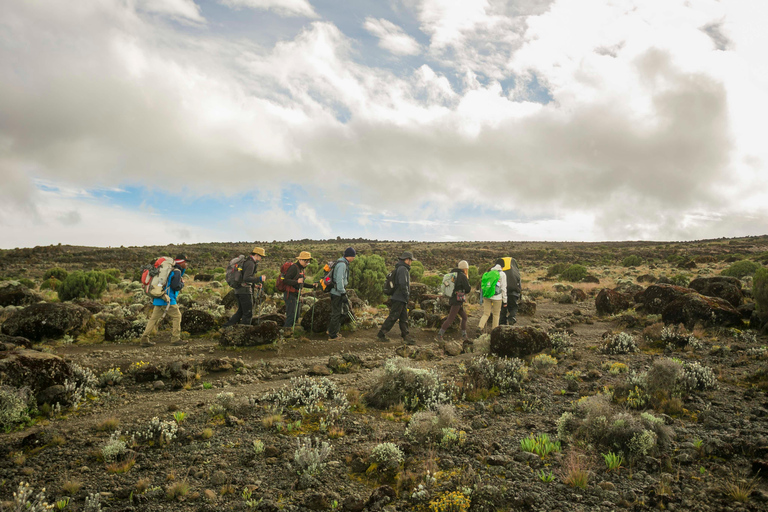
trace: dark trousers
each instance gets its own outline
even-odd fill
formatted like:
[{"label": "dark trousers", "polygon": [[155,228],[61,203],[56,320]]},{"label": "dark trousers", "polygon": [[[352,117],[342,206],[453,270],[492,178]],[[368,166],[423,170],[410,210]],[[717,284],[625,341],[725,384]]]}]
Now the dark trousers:
[{"label": "dark trousers", "polygon": [[392,300],[391,302],[389,315],[384,322],[379,332],[382,334],[386,334],[393,327],[395,323],[399,321],[400,330],[403,338],[407,337],[409,333],[408,324],[408,314],[407,303]]},{"label": "dark trousers", "polygon": [[328,332],[329,337],[335,337],[339,332],[341,324],[341,318],[343,302],[343,297],[335,294],[331,294],[331,315],[329,323]]},{"label": "dark trousers", "polygon": [[467,324],[467,314],[463,307],[463,304],[459,305],[451,306],[450,312],[444,323],[441,326],[440,330],[444,332],[450,327],[457,315],[461,316],[461,330],[466,332]]},{"label": "dark trousers", "polygon": [[224,325],[224,327],[229,327],[239,323],[245,325],[250,325],[252,320],[253,312],[253,296],[249,294],[236,294],[235,296],[238,302],[238,310]]},{"label": "dark trousers", "polygon": [[518,302],[518,295],[509,292],[508,297],[507,307],[505,309],[503,306],[500,314],[500,320],[499,325],[513,325],[517,322],[516,317],[518,309],[517,300]]},{"label": "dark trousers", "polygon": [[297,308],[298,302],[298,292],[285,292],[285,296],[284,296],[286,308],[286,319],[283,327],[294,327],[295,321],[297,320],[296,315]]}]

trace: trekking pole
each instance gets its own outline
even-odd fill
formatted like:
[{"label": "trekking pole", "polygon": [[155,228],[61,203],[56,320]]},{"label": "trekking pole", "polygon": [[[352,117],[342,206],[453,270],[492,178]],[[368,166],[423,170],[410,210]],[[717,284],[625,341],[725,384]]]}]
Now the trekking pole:
[{"label": "trekking pole", "polygon": [[294,314],[294,317],[292,327],[295,328],[295,324],[298,318],[300,309],[301,307],[301,298],[303,287],[303,283],[301,284],[299,288],[296,306],[296,310]]},{"label": "trekking pole", "polygon": [[310,334],[314,333],[313,327],[314,315],[315,310],[317,303],[317,289],[313,290],[313,296],[314,300],[312,306],[311,323]]},{"label": "trekking pole", "polygon": [[[257,314],[257,325],[259,325],[261,320],[261,318],[260,320],[264,300],[263,299],[259,302],[259,306]],[[263,290],[263,284],[262,287],[257,290],[256,299],[258,300],[260,296],[264,293]]]}]

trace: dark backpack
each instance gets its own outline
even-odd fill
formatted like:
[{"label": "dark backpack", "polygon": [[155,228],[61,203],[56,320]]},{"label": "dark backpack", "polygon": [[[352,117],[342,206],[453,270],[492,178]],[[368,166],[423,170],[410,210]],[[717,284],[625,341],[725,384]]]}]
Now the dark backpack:
[{"label": "dark backpack", "polygon": [[388,273],[385,279],[383,290],[383,294],[390,296],[394,294],[396,287],[396,275],[398,268],[396,267],[389,273]]},{"label": "dark backpack", "polygon": [[243,254],[231,259],[227,267],[225,277],[227,284],[233,288],[238,288],[242,286],[243,272],[243,264],[246,258]]},{"label": "dark backpack", "polygon": [[287,286],[284,281],[285,275],[290,267],[293,265],[293,261],[287,261],[281,265],[280,269],[280,273],[277,279],[276,284],[276,289],[281,292],[286,292]]}]

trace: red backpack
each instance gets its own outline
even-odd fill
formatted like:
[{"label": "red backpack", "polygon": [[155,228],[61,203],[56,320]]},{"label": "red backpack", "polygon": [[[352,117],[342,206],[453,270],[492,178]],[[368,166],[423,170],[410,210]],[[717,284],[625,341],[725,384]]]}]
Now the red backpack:
[{"label": "red backpack", "polygon": [[285,275],[288,270],[294,263],[293,261],[287,261],[281,265],[280,269],[280,273],[276,281],[276,289],[281,292],[285,292],[288,286],[284,283]]}]

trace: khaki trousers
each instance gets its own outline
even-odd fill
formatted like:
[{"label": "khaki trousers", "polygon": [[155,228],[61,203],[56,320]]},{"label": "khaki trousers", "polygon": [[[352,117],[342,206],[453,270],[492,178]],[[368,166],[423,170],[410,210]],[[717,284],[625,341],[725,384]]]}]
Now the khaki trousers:
[{"label": "khaki trousers", "polygon": [[[163,316],[167,306],[155,306],[141,339],[142,342],[148,341],[149,337],[154,333]],[[172,320],[172,328],[171,341],[172,343],[180,340],[181,330],[181,313],[178,305],[170,305],[167,309],[167,316]]]},{"label": "khaki trousers", "polygon": [[480,319],[478,327],[482,331],[491,314],[493,313],[492,328],[496,328],[499,324],[500,318],[500,313],[502,304],[502,300],[497,300],[485,299],[483,303],[483,314]]}]

